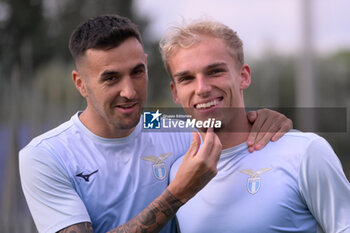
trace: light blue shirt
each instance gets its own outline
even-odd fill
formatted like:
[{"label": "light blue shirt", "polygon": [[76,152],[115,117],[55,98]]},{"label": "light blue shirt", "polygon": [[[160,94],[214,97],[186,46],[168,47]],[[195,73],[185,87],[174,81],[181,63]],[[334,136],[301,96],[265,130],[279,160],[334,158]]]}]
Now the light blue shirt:
[{"label": "light blue shirt", "polygon": [[[191,142],[191,133],[149,133],[141,132],[142,120],[130,135],[124,138],[116,139],[106,139],[95,135],[82,124],[76,114],[69,121],[50,131],[34,139],[24,148],[20,152],[20,174],[23,190],[30,210],[39,232],[55,232],[73,224],[81,222],[91,222],[95,233],[103,233],[125,223],[134,217],[163,192],[167,188],[170,167],[175,160],[186,152]],[[161,232],[174,232],[175,228],[174,222],[170,221]]]},{"label": "light blue shirt", "polygon": [[[178,211],[177,216],[179,227],[182,233],[230,232],[245,233],[298,232],[313,232],[346,233],[350,232],[350,185],[344,174],[341,164],[330,146],[323,138],[311,133],[290,132],[276,142],[270,142],[263,150],[249,153],[245,143],[223,151],[218,164],[218,174],[195,197],[190,200]],[[180,158],[173,166],[171,170],[171,181],[174,177],[182,159]]]}]

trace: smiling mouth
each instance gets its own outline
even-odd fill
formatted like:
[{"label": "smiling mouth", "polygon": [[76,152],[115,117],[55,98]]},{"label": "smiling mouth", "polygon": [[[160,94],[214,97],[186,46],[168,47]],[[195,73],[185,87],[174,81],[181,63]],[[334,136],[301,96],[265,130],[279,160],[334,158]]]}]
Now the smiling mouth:
[{"label": "smiling mouth", "polygon": [[207,109],[217,105],[223,98],[221,97],[219,98],[217,98],[208,102],[197,104],[194,105],[194,108],[199,109]]},{"label": "smiling mouth", "polygon": [[131,102],[133,103],[126,103],[121,105],[117,105],[117,107],[125,109],[128,109],[133,107],[138,103],[135,102]]}]

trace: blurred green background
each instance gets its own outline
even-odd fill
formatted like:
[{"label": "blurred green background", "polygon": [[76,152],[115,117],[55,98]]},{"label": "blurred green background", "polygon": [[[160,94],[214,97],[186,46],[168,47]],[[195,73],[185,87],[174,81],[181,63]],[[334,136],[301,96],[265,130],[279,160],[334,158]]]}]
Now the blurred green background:
[{"label": "blurred green background", "polygon": [[[139,26],[145,43],[145,49],[149,56],[149,71],[148,106],[170,107],[175,106],[171,98],[169,86],[170,80],[164,70],[159,54],[157,41],[160,37],[150,29],[152,25],[157,28],[157,20],[154,14],[165,15],[176,9],[166,8],[161,12],[154,11],[146,14],[139,1],[105,0],[94,1],[90,0],[0,0],[0,215],[0,232],[30,233],[36,231],[25,202],[20,186],[18,171],[18,151],[34,137],[50,129],[67,120],[79,110],[83,110],[85,106],[83,99],[76,90],[71,79],[73,64],[67,46],[71,31],[84,20],[99,14],[116,13],[130,18]],[[245,94],[246,107],[344,107],[348,110],[350,106],[350,44],[333,50],[319,51],[313,48],[313,39],[318,37],[312,33],[313,21],[309,17],[313,10],[318,8],[313,5],[303,5],[300,0],[300,15],[295,16],[300,20],[298,28],[301,48],[296,52],[294,47],[282,51],[271,42],[260,41],[260,45],[266,43],[256,56],[253,50],[248,50],[246,61],[252,67],[252,84]],[[349,126],[344,132],[319,133],[328,140],[341,160],[346,176],[350,178],[350,159]],[[181,13],[185,9],[184,17],[190,13],[193,6],[189,5],[185,8],[177,9]],[[159,6],[157,1],[143,1],[148,7]],[[250,37],[254,39],[255,35],[244,32],[243,40]],[[205,13],[210,16],[213,10],[209,4]],[[349,116],[346,115],[347,125],[349,125]],[[249,0],[247,4],[256,4]],[[205,7],[205,0],[200,9]],[[177,6],[172,0],[168,2]],[[229,4],[223,0],[222,5]],[[332,30],[328,35],[332,38]],[[164,5],[168,1],[161,1]],[[278,14],[274,20],[278,21]]]}]

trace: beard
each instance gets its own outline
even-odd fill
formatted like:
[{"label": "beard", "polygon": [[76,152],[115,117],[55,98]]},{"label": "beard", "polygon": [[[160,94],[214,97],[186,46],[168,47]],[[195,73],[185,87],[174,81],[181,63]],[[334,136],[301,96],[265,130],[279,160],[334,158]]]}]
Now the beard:
[{"label": "beard", "polygon": [[112,109],[111,114],[107,114],[110,116],[107,116],[109,123],[113,125],[115,128],[123,130],[127,130],[136,127],[140,120],[142,108],[140,105],[135,111],[130,114],[125,114],[121,113],[114,109],[114,112]]}]

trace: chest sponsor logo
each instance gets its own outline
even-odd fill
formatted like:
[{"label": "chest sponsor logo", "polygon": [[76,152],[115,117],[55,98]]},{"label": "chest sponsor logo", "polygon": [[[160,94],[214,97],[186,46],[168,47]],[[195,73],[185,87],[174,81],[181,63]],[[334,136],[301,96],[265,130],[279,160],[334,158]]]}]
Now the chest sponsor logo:
[{"label": "chest sponsor logo", "polygon": [[255,171],[251,169],[246,169],[238,171],[249,176],[248,180],[247,181],[247,189],[249,193],[254,194],[258,192],[260,188],[261,184],[261,177],[259,177],[260,175],[273,169],[274,168],[262,168],[256,171]]},{"label": "chest sponsor logo", "polygon": [[157,157],[152,155],[150,156],[142,156],[141,159],[148,161],[153,163],[152,167],[153,169],[153,173],[156,178],[160,180],[163,180],[167,175],[167,170],[166,165],[163,161],[167,158],[172,155],[171,151],[170,153],[166,153],[162,154]]},{"label": "chest sponsor logo", "polygon": [[76,176],[82,178],[87,182],[91,181],[90,180],[90,176],[98,172],[98,170],[96,170],[91,173],[87,174],[83,174],[83,172],[76,174]]}]

